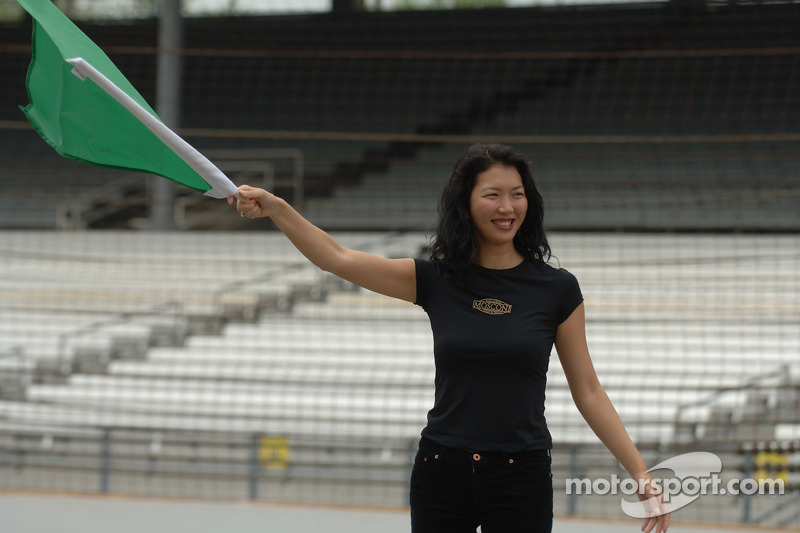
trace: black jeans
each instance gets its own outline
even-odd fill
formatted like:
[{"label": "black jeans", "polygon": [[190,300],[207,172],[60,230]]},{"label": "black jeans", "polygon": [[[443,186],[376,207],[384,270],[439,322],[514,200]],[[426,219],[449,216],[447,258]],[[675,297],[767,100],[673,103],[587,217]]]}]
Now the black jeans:
[{"label": "black jeans", "polygon": [[516,453],[483,453],[443,447],[423,437],[416,455],[411,477],[410,498],[412,533],[474,533],[480,524],[482,533],[551,533],[553,518],[553,495],[550,450],[539,450]]}]

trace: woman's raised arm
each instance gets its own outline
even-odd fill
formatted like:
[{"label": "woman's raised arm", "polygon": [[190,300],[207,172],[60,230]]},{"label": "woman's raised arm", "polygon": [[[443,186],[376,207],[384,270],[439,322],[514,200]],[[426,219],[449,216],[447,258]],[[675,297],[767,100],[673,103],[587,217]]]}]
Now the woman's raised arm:
[{"label": "woman's raised arm", "polygon": [[[319,268],[369,290],[413,303],[416,299],[416,274],[413,258],[390,259],[343,247],[328,234],[304,218],[284,200],[263,189],[243,185],[238,188],[237,211],[243,216],[251,219],[269,217],[303,255]],[[233,204],[234,197],[228,197],[229,204]]]}]

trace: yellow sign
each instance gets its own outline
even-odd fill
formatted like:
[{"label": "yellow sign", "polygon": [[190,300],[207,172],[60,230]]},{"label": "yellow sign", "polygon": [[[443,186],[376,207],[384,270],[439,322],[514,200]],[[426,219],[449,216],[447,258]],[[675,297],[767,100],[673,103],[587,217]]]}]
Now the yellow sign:
[{"label": "yellow sign", "polygon": [[273,437],[265,436],[260,438],[259,455],[259,460],[262,467],[273,470],[284,470],[288,467],[289,453],[289,439],[286,437]]},{"label": "yellow sign", "polygon": [[756,455],[755,461],[756,471],[755,478],[760,482],[769,479],[780,479],[788,484],[789,469],[788,471],[789,459],[786,453],[767,451],[759,451]]}]

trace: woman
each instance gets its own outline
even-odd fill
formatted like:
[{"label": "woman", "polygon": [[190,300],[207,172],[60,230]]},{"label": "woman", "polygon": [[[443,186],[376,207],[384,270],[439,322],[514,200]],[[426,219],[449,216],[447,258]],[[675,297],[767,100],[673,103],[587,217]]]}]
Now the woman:
[{"label": "woman", "polygon": [[[413,533],[474,532],[479,525],[484,533],[548,532],[552,531],[553,495],[550,468],[551,440],[544,417],[544,392],[550,352],[554,344],[576,405],[595,433],[635,480],[649,481],[648,470],[597,378],[587,347],[583,301],[577,280],[567,271],[549,266],[550,250],[543,227],[543,203],[525,159],[508,147],[491,144],[471,145],[455,166],[440,202],[438,228],[432,244],[431,260],[389,259],[342,247],[327,234],[307,221],[284,201],[261,189],[240,186],[237,210],[246,218],[270,217],[302,253],[318,267],[372,291],[420,305],[429,314],[434,338],[435,400],[421,438],[412,473],[410,499]],[[641,531],[661,533],[667,531],[669,515],[647,482],[639,495],[649,512]]]}]

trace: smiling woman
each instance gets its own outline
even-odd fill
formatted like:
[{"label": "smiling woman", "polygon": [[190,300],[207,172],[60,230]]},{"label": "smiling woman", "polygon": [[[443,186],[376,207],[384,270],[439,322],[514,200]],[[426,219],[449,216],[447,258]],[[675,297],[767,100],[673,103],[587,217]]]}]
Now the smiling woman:
[{"label": "smiling woman", "polygon": [[[506,146],[487,144],[477,144],[468,148],[455,167],[439,203],[439,222],[432,246],[432,257],[462,278],[477,264],[492,268],[506,268],[517,265],[523,258],[535,262],[546,262],[550,256],[550,249],[543,227],[543,200],[537,189],[528,163],[522,156]],[[502,259],[498,254],[507,256]]]},{"label": "smiling woman", "polygon": [[524,258],[513,246],[513,238],[518,229],[524,222],[528,207],[528,203],[520,174],[514,167],[497,164],[477,175],[475,184],[470,199],[470,214],[476,235],[479,255],[476,259],[480,265],[490,268],[510,268],[520,263]]},{"label": "smiling woman", "polygon": [[[510,147],[494,144],[477,144],[468,148],[454,167],[440,201],[438,226],[429,260],[407,258],[388,259],[343,247],[326,233],[309,222],[283,200],[262,189],[241,186],[236,209],[247,218],[269,217],[314,265],[370,290],[420,305],[428,315],[433,333],[433,354],[436,370],[434,404],[428,413],[411,474],[410,498],[412,533],[474,532],[479,525],[484,533],[549,533],[553,523],[553,491],[550,458],[552,439],[544,416],[545,390],[550,355],[554,344],[575,402],[587,422],[634,479],[649,480],[648,470],[597,378],[587,347],[583,299],[577,279],[568,271],[549,265],[550,249],[543,227],[543,200],[537,190],[527,161]],[[643,532],[665,532],[670,518],[659,500],[646,491],[638,496],[646,503]]]}]

